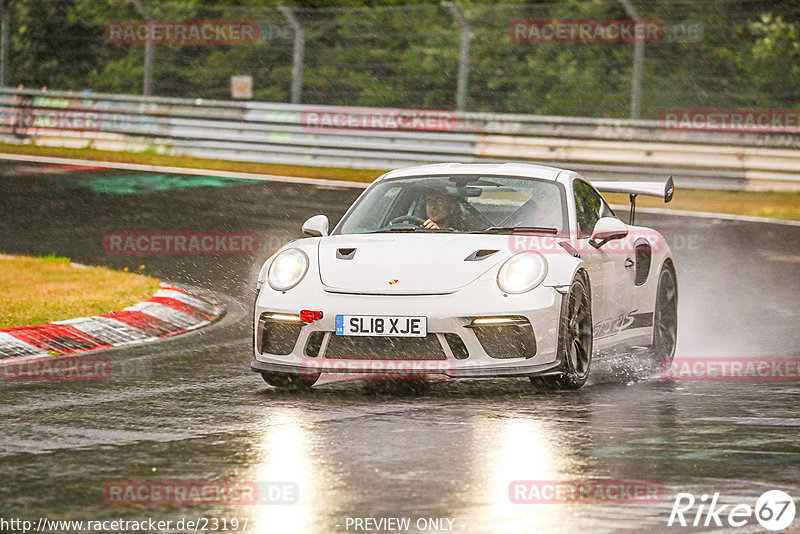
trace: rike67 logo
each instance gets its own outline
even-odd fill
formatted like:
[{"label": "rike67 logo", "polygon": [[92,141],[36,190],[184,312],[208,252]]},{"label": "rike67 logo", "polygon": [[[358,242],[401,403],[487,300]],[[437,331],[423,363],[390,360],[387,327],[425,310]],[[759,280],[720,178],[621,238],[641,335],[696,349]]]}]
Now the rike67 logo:
[{"label": "rike67 logo", "polygon": [[785,492],[780,490],[771,490],[762,494],[756,501],[754,507],[747,503],[727,504],[718,504],[719,492],[715,492],[712,496],[704,494],[698,499],[691,493],[678,493],[675,499],[667,525],[671,526],[690,527],[742,527],[753,523],[754,518],[761,527],[770,531],[780,531],[790,526],[795,517],[795,504],[793,498]]}]

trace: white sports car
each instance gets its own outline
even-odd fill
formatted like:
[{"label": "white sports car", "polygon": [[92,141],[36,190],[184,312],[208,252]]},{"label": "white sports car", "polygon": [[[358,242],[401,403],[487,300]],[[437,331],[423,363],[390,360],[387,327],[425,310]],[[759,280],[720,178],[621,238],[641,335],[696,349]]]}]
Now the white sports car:
[{"label": "white sports car", "polygon": [[[674,354],[677,332],[677,283],[673,259],[663,236],[652,229],[632,225],[636,194],[653,195],[672,200],[672,178],[661,184],[646,182],[589,182],[573,171],[527,164],[450,164],[409,167],[382,175],[362,193],[331,232],[326,215],[308,218],[301,229],[309,237],[289,242],[265,262],[259,274],[254,320],[254,357],[250,366],[269,384],[282,387],[312,386],[323,373],[355,373],[361,377],[408,378],[491,377],[529,376],[532,382],[571,390],[585,384],[595,357],[621,353],[641,355],[654,363],[668,366]],[[598,191],[630,193],[631,225],[619,220]]]}]

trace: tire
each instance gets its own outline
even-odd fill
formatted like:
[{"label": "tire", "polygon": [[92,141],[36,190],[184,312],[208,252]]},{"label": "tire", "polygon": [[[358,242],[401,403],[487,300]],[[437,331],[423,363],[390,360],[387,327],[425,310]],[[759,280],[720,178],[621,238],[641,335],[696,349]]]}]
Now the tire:
[{"label": "tire", "polygon": [[653,363],[662,371],[668,370],[674,358],[677,338],[677,301],[678,295],[677,282],[674,269],[670,262],[662,268],[659,278],[653,320],[653,343],[652,347]]},{"label": "tire", "polygon": [[310,389],[316,382],[320,375],[310,376],[306,376],[298,374],[294,374],[274,372],[260,372],[263,379],[267,384],[279,388],[284,388],[296,390]]},{"label": "tire", "polygon": [[585,282],[580,278],[576,278],[570,286],[570,290],[561,311],[557,352],[558,359],[562,362],[559,375],[530,378],[533,384],[546,389],[576,390],[583,386],[587,380],[591,366],[593,339],[590,297]]}]

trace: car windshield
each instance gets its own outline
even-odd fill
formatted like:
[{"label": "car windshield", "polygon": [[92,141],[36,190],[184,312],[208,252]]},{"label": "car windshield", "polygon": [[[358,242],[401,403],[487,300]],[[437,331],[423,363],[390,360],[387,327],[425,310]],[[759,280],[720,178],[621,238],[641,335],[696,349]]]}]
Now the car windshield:
[{"label": "car windshield", "polygon": [[408,177],[384,180],[371,187],[360,199],[352,211],[347,215],[334,233],[341,234],[353,234],[383,232],[418,232],[501,233],[519,230],[559,234],[567,229],[564,189],[562,185],[554,181],[525,177],[485,175],[440,176]]}]

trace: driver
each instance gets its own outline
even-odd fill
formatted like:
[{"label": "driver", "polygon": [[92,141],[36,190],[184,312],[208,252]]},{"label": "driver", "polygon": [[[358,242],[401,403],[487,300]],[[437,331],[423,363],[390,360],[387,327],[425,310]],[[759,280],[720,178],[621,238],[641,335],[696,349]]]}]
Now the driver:
[{"label": "driver", "polygon": [[430,229],[446,229],[451,228],[456,229],[462,226],[459,207],[457,202],[452,196],[440,191],[434,191],[429,193],[426,199],[426,214],[428,218],[423,222],[422,227]]}]

